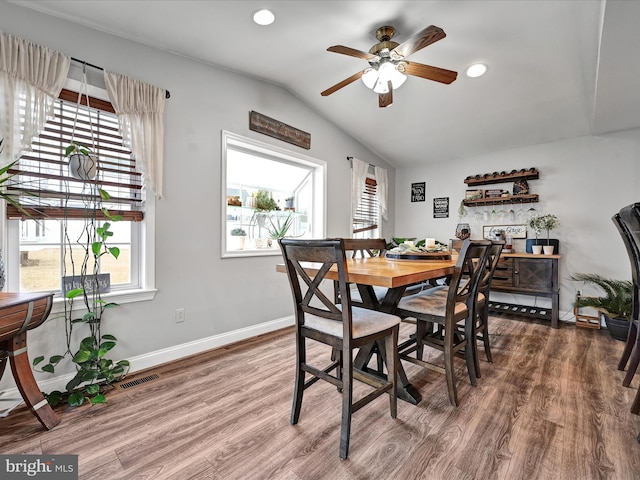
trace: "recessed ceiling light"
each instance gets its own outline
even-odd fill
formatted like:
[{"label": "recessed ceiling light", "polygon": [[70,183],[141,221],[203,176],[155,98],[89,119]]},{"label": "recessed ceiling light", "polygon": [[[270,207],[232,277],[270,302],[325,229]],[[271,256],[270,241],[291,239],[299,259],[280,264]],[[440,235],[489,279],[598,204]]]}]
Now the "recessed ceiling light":
[{"label": "recessed ceiling light", "polygon": [[487,66],[486,65],[481,63],[477,63],[472,65],[467,68],[466,73],[467,76],[472,78],[479,77],[485,74],[487,70]]},{"label": "recessed ceiling light", "polygon": [[273,12],[267,9],[260,9],[262,10],[255,11],[252,15],[253,20],[256,24],[265,26],[272,24],[275,20],[275,16]]}]

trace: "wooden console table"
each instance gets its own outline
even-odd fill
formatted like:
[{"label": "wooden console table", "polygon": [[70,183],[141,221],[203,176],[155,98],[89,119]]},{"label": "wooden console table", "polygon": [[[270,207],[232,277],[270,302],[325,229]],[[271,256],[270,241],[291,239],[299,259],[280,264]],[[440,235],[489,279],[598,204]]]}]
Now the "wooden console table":
[{"label": "wooden console table", "polygon": [[53,301],[53,294],[43,293],[0,293],[0,379],[4,371],[8,359],[17,386],[25,402],[42,425],[48,430],[54,427],[60,421],[44,397],[35,381],[27,353],[27,330],[35,328],[42,324],[50,313]]},{"label": "wooden console table", "polygon": [[551,298],[552,309],[490,301],[489,308],[491,313],[520,315],[551,320],[552,328],[559,328],[559,279],[558,267],[560,255],[550,255],[520,253],[502,254],[491,284],[491,291],[544,297]]}]

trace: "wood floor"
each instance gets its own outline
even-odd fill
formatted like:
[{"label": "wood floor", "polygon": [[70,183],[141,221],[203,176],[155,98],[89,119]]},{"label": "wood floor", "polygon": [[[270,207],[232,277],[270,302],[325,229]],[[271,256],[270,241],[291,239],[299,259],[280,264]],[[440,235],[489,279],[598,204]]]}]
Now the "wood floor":
[{"label": "wood floor", "polygon": [[[0,421],[0,454],[78,454],[80,479],[214,479],[462,479],[640,479],[640,446],[635,439],[640,431],[640,417],[628,413],[640,378],[639,373],[629,389],[621,386],[623,374],[615,368],[624,343],[610,339],[606,331],[594,331],[563,323],[560,330],[526,320],[491,317],[491,330],[494,364],[483,361],[477,388],[470,387],[461,358],[458,371],[460,407],[454,408],[448,402],[444,376],[405,363],[409,378],[424,396],[417,407],[399,400],[397,420],[390,417],[386,395],[354,414],[348,461],[338,460],[340,398],[334,386],[321,381],[305,392],[299,425],[289,425],[295,358],[293,330],[289,329],[187,359],[130,377],[127,381],[157,373],[160,378],[128,389],[115,389],[108,394],[109,405],[57,410],[63,420],[47,433],[27,410],[21,407]],[[328,358],[326,348],[312,347],[310,357]],[[408,336],[410,325],[402,325],[401,337]]]}]

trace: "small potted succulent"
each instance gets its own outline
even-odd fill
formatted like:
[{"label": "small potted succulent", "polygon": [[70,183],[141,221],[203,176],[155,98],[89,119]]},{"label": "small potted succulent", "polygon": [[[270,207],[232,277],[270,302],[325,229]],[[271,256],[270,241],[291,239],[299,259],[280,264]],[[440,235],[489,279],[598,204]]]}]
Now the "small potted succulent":
[{"label": "small potted succulent", "polygon": [[233,250],[240,250],[244,249],[246,237],[246,231],[241,228],[233,228],[230,233],[231,237],[229,247]]}]

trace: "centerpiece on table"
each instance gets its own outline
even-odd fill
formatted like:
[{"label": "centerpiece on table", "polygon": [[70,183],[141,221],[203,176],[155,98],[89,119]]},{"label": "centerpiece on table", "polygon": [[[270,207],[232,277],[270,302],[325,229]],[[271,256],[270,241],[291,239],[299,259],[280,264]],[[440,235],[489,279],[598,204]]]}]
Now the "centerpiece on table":
[{"label": "centerpiece on table", "polygon": [[419,260],[434,261],[451,260],[451,255],[448,246],[439,242],[434,239],[425,239],[417,242],[413,240],[405,240],[393,247],[387,250],[385,256],[390,259],[395,260]]}]

